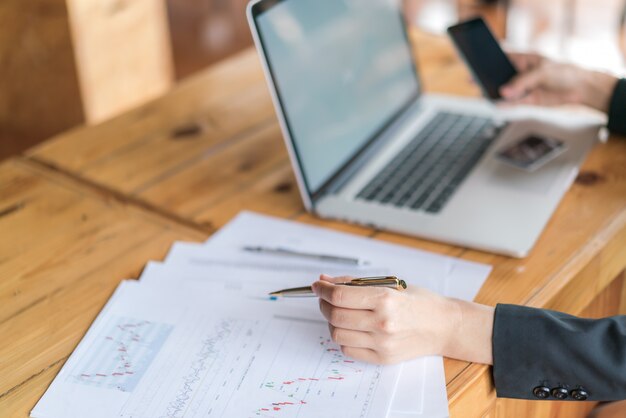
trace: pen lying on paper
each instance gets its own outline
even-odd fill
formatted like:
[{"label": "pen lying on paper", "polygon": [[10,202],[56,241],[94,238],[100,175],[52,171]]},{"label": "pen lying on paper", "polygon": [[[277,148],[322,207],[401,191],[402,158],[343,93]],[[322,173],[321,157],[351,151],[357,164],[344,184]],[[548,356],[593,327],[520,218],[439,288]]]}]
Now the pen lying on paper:
[{"label": "pen lying on paper", "polygon": [[[353,286],[372,287],[385,287],[397,290],[403,290],[407,288],[406,282],[394,276],[381,276],[379,277],[368,277],[352,279],[351,281],[342,283],[335,283],[335,285]],[[291,288],[273,292],[269,294],[272,297],[276,297],[280,296],[285,297],[292,297],[313,296],[314,294],[310,285],[305,287]]]},{"label": "pen lying on paper", "polygon": [[253,252],[271,254],[305,258],[313,259],[321,261],[333,262],[338,263],[354,265],[366,265],[370,263],[366,261],[358,258],[321,254],[303,252],[280,247],[247,246],[242,249],[249,252]]}]

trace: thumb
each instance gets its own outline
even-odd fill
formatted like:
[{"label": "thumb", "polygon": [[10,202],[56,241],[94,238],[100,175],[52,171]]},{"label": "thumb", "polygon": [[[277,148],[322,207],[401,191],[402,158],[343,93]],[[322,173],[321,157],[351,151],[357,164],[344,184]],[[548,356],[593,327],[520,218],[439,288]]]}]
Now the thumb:
[{"label": "thumb", "polygon": [[325,274],[321,274],[318,281],[314,282],[312,285],[312,289],[315,294],[319,296],[321,289],[329,287],[336,283],[342,283],[350,280],[350,278],[344,277],[333,277],[329,275]]},{"label": "thumb", "polygon": [[521,98],[529,92],[541,86],[543,82],[544,75],[541,69],[535,69],[519,75],[506,85],[502,87],[500,92],[503,97],[508,100]]},{"label": "thumb", "polygon": [[507,55],[519,72],[524,73],[528,72],[534,68],[538,68],[542,63],[544,59],[541,55],[534,53],[526,53],[512,52],[508,51]]}]

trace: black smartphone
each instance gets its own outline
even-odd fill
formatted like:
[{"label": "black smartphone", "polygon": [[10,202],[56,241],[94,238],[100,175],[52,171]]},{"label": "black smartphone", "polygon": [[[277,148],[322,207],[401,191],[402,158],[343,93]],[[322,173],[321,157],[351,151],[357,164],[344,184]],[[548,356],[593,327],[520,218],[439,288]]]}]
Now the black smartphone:
[{"label": "black smartphone", "polygon": [[482,18],[475,18],[457,24],[448,28],[448,32],[450,36],[464,60],[481,86],[485,95],[494,100],[501,99],[499,89],[517,75],[517,70],[501,48],[498,42]]}]

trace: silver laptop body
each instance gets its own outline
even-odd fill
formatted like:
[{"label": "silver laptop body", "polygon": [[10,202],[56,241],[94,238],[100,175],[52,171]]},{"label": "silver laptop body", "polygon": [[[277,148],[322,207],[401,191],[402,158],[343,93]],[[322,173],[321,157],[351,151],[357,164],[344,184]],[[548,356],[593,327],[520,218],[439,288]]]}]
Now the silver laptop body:
[{"label": "silver laptop body", "polygon": [[[578,168],[597,139],[601,121],[596,116],[541,109],[502,110],[486,100],[423,94],[399,3],[393,0],[254,0],[249,3],[247,13],[254,40],[260,56],[305,207],[320,217],[342,220],[406,234],[519,257],[527,255],[578,172]],[[533,173],[509,166],[496,158],[496,153],[507,145],[532,134],[560,139],[566,143],[568,150]]]}]

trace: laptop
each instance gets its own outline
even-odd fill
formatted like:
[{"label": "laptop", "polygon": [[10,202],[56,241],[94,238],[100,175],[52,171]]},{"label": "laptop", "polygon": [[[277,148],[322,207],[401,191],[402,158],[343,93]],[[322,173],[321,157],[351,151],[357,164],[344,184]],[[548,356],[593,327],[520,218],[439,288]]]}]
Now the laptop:
[{"label": "laptop", "polygon": [[[400,233],[523,258],[531,250],[562,197],[575,178],[580,165],[598,137],[599,121],[557,111],[529,109],[502,110],[485,99],[423,94],[399,0],[253,0],[248,5],[247,14],[295,173],[302,199],[307,210],[323,218],[341,220]],[[533,134],[565,142],[567,150],[537,170],[530,172],[505,164],[496,156],[504,147]]]}]

